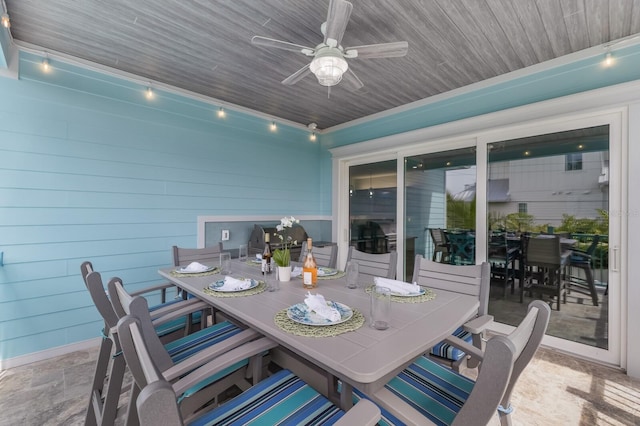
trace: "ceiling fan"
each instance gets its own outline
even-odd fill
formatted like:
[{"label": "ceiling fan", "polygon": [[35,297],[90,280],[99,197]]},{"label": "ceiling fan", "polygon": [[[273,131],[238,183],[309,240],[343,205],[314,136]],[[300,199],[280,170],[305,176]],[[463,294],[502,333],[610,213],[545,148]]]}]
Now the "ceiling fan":
[{"label": "ceiling fan", "polygon": [[321,30],[325,40],[314,48],[259,36],[254,36],[250,42],[255,45],[299,52],[314,59],[311,62],[282,81],[286,85],[293,85],[310,73],[314,74],[321,85],[331,87],[343,81],[344,86],[349,90],[356,91],[364,85],[348,65],[347,59],[364,59],[398,57],[405,56],[408,50],[408,45],[407,41],[367,45],[344,48],[341,44],[353,7],[350,2],[343,0],[330,0],[326,22],[322,23]]}]

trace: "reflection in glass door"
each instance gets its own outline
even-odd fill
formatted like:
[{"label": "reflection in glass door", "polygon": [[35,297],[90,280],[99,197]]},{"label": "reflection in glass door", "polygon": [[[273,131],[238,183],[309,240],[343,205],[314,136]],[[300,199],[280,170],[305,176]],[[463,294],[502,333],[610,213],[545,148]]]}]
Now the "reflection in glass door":
[{"label": "reflection in glass door", "polygon": [[[413,240],[413,244],[407,244],[405,251],[405,259],[414,259],[416,254],[441,262],[461,265],[475,263],[476,152],[474,147],[405,157],[405,235]],[[406,270],[406,280],[412,279],[412,267]]]},{"label": "reflection in glass door", "polygon": [[[492,143],[488,147],[487,196],[489,260],[492,265],[492,279],[489,312],[501,323],[517,325],[524,316],[529,301],[541,298],[552,306],[552,316],[547,334],[571,341],[607,350],[609,346],[608,264],[609,208],[609,124],[593,127]],[[535,254],[526,248],[531,246],[531,242],[541,238],[557,238],[562,252],[553,258],[562,276],[556,281],[550,271],[555,267],[542,267],[536,264]],[[508,249],[519,252],[517,259],[510,266],[499,246],[495,246],[497,241],[506,241]]]},{"label": "reflection in glass door", "polygon": [[353,166],[349,166],[349,211],[350,233],[350,245],[363,252],[377,254],[390,252],[396,250],[397,233],[396,224],[397,177],[396,160],[378,162]]}]

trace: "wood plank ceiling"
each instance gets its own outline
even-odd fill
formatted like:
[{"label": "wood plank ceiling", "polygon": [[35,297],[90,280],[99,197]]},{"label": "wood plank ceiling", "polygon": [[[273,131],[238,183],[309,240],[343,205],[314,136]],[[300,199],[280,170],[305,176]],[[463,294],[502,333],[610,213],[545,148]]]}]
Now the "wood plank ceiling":
[{"label": "wood plank ceiling", "polygon": [[44,51],[55,51],[131,73],[139,76],[303,124],[315,122],[323,129],[425,98],[640,32],[640,0],[366,0],[353,0],[353,12],[342,43],[345,47],[406,40],[409,44],[408,55],[398,58],[349,60],[349,66],[364,83],[364,88],[353,94],[339,85],[332,88],[330,99],[312,74],[292,86],[281,85],[282,80],[310,62],[310,58],[295,52],[257,47],[250,43],[252,36],[259,35],[313,47],[322,41],[320,27],[326,16],[329,0],[81,0],[5,0],[12,22],[11,31],[15,40],[37,46]]}]

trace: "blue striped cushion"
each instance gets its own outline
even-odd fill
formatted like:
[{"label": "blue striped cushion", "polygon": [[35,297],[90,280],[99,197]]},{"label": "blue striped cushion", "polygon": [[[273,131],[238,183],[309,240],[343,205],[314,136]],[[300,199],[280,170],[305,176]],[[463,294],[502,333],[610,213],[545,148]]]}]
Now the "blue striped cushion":
[{"label": "blue striped cushion", "polygon": [[167,351],[171,357],[174,363],[176,363],[200,351],[242,331],[239,327],[227,321],[224,321],[176,340],[165,345]]},{"label": "blue striped cushion", "polygon": [[[157,334],[161,337],[185,328],[186,322],[186,315],[185,317],[179,318],[160,325],[156,327]],[[152,312],[158,309],[183,301],[184,299],[180,298],[167,301],[167,302],[149,307],[149,311]],[[192,314],[192,324],[199,324],[201,316],[201,311],[197,311]],[[191,298],[191,295],[188,297]]]},{"label": "blue striped cushion", "polygon": [[332,425],[345,413],[288,370],[282,370],[259,383],[235,398],[216,408],[190,424],[194,426],[215,425],[245,425],[249,424],[262,425],[288,424],[295,425]]},{"label": "blue striped cushion", "polygon": [[391,380],[385,387],[411,405],[425,416],[438,425],[450,425],[458,412],[467,399],[473,387],[475,382],[423,356]]},{"label": "blue striped cushion", "polygon": [[[430,352],[433,355],[451,360],[456,361],[465,356],[465,353],[461,350],[443,341],[439,343],[432,348]],[[452,335],[472,344],[472,334],[466,331],[461,327],[455,331]]]},{"label": "blue striped cushion", "polygon": [[[381,413],[381,418],[376,425],[381,426],[405,426],[405,423],[401,421],[394,416],[385,409],[379,406]],[[369,398],[358,390],[354,388],[352,400],[354,405],[362,399],[366,399],[371,400]]]}]

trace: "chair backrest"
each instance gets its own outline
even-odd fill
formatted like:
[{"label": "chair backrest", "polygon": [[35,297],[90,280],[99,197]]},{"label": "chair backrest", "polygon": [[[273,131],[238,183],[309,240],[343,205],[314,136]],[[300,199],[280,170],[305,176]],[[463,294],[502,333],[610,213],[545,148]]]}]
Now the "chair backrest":
[{"label": "chair backrest", "polygon": [[430,228],[429,231],[434,244],[434,246],[446,246],[447,244],[447,240],[445,232],[440,228]]},{"label": "chair backrest", "polygon": [[381,277],[393,279],[396,279],[397,259],[397,252],[393,251],[389,253],[377,254],[372,254],[359,251],[352,246],[350,246],[348,254],[347,261],[356,260],[359,265],[359,274],[361,275],[373,277]]},{"label": "chair backrest", "polygon": [[467,295],[472,295],[478,297],[480,301],[480,305],[478,314],[483,315],[487,314],[490,288],[490,267],[488,263],[484,262],[480,265],[471,265],[461,266],[439,263],[426,259],[421,255],[416,255],[412,281],[420,285],[435,290],[441,289]]},{"label": "chair backrest", "polygon": [[[118,321],[128,315],[132,315],[138,319],[148,348],[153,357],[155,364],[162,372],[174,365],[173,361],[156,333],[149,311],[147,300],[141,296],[131,296],[125,289],[121,279],[116,277],[110,279],[108,286],[109,297],[116,313],[120,312]],[[137,381],[141,372],[130,366],[131,371]]]},{"label": "chair backrest", "polygon": [[200,248],[181,248],[173,245],[173,252],[174,266],[184,266],[189,264],[192,262],[207,262],[213,265],[218,265],[220,258],[220,254],[223,250],[222,242],[219,243],[210,247]]},{"label": "chair backrest", "polygon": [[589,247],[587,248],[586,253],[588,255],[592,257],[598,244],[600,239],[600,236],[598,235],[594,235],[591,243]]},{"label": "chair backrest", "polygon": [[[337,260],[337,244],[333,243],[327,245],[319,246],[313,245],[313,255],[316,260],[317,265],[330,268],[336,268]],[[299,261],[303,262],[306,256],[307,248],[307,243],[305,240],[302,245],[302,249],[300,254]]]},{"label": "chair backrest", "polygon": [[552,267],[561,265],[561,247],[560,238],[556,237],[539,236],[534,238],[529,238],[526,253],[526,264],[529,266],[545,266]]},{"label": "chair backrest", "polygon": [[447,234],[450,248],[451,263],[466,264],[471,264],[475,263],[475,237],[465,232],[461,233],[451,233]]},{"label": "chair backrest", "polygon": [[[550,315],[549,305],[537,299],[529,305],[528,313],[517,328],[509,336],[495,336],[487,342],[481,367],[475,384],[471,393],[463,406],[456,416],[452,425],[488,424],[495,415],[498,405],[508,409],[512,391],[521,373],[533,357],[546,331]],[[500,412],[501,416],[508,415]]]},{"label": "chair backrest", "polygon": [[111,328],[115,327],[119,318],[114,310],[110,301],[106,294],[102,279],[100,273],[94,271],[91,262],[86,261],[81,264],[81,273],[86,287],[89,292],[93,302],[105,323],[105,328],[104,333],[107,334]]},{"label": "chair backrest", "polygon": [[180,425],[184,423],[176,402],[176,394],[169,382],[165,380],[154,361],[147,344],[139,319],[128,315],[120,320],[118,324],[118,332],[127,364],[132,371],[137,386],[142,390],[136,400],[138,415],[141,425],[163,424]]}]

